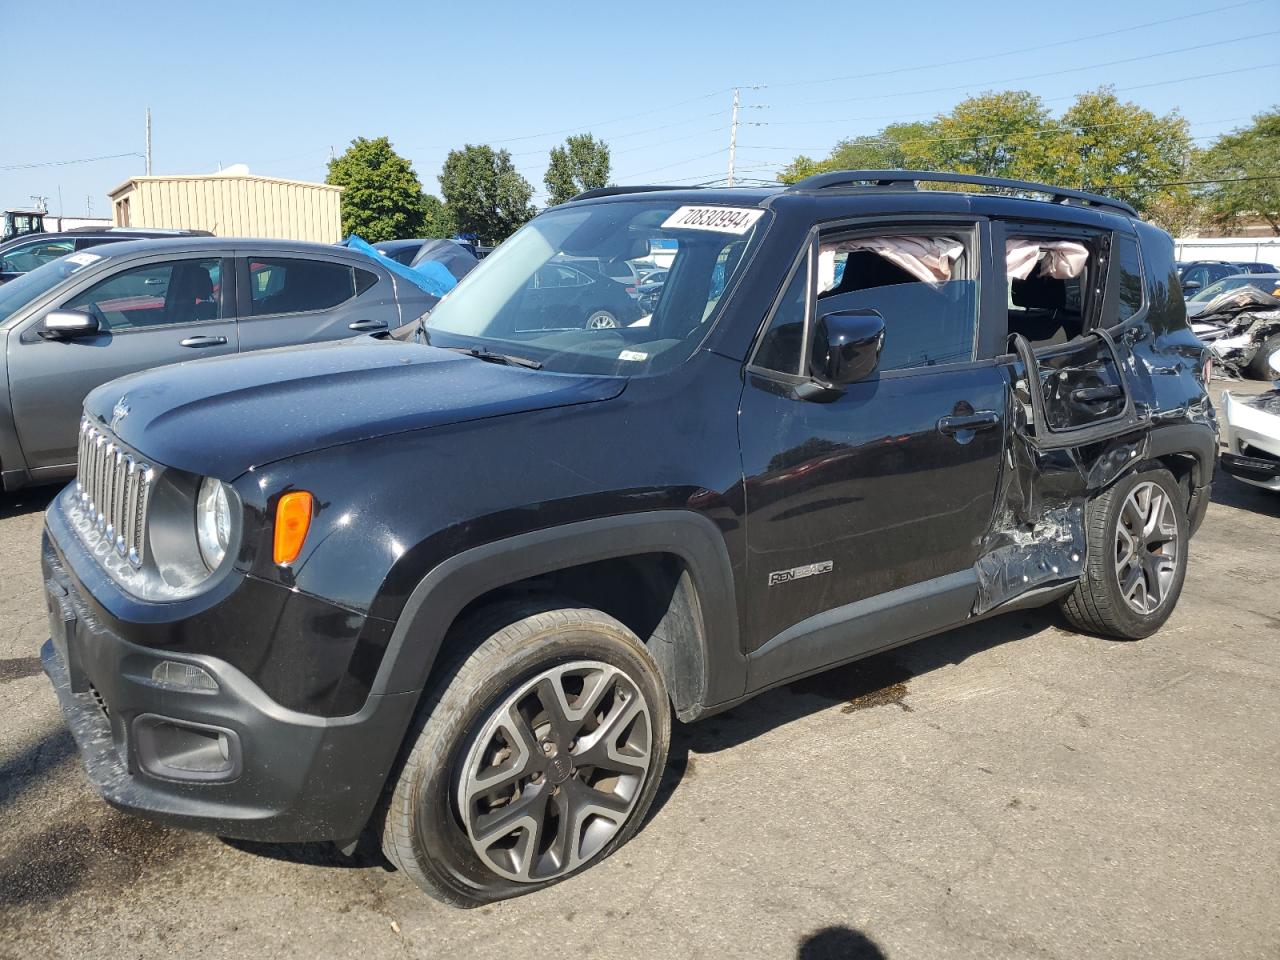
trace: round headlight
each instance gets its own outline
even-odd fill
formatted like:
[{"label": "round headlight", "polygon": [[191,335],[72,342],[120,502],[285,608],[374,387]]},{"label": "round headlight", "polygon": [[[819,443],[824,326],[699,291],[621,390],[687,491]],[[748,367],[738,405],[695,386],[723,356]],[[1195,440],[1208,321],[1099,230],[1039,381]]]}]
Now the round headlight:
[{"label": "round headlight", "polygon": [[224,483],[214,478],[204,478],[199,489],[196,508],[196,533],[202,559],[211,571],[217,568],[225,557],[231,534],[231,515],[230,500]]}]

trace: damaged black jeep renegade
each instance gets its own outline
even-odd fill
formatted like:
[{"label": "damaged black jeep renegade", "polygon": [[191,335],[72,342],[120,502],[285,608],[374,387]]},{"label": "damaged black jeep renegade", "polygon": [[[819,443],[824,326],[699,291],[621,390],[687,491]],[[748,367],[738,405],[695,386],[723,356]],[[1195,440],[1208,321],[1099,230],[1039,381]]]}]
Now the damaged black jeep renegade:
[{"label": "damaged black jeep renegade", "polygon": [[[92,779],[111,804],[158,820],[238,838],[352,843],[370,827],[387,856],[430,894],[462,906],[545,887],[606,857],[636,831],[654,797],[667,756],[672,714],[688,722],[805,675],[1003,611],[1056,602],[1080,630],[1121,638],[1147,637],[1169,617],[1184,581],[1190,539],[1205,511],[1216,451],[1216,426],[1205,388],[1206,351],[1188,329],[1170,239],[1117,200],[1035,184],[931,173],[859,171],[818,175],[783,190],[604,189],[543,213],[504,243],[423,320],[390,336],[206,360],[116,380],[86,400],[76,481],[49,506],[43,556],[52,634],[42,656]],[[625,263],[669,269],[651,313],[625,322],[583,322],[583,308]]]}]

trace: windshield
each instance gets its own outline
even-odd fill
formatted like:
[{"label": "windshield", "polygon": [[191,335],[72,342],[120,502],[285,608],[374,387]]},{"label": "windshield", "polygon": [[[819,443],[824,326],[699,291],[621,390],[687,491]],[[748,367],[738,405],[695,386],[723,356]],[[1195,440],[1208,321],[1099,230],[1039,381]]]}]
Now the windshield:
[{"label": "windshield", "polygon": [[82,252],[63,257],[40,266],[10,282],[0,285],[0,324],[4,323],[25,305],[43,295],[73,274],[103,258],[95,254]]},{"label": "windshield", "polygon": [[1246,285],[1251,285],[1269,293],[1280,285],[1280,279],[1272,278],[1266,278],[1255,275],[1229,277],[1218,281],[1199,291],[1189,299],[1193,302],[1206,302],[1224,293]]},{"label": "windshield", "polygon": [[[766,212],[758,208],[682,205],[675,202],[625,200],[552,210],[536,218],[497,248],[423,320],[431,345],[480,349],[538,360],[547,370],[627,376],[646,375],[670,369],[692,354],[714,321],[723,295],[729,290],[764,229]],[[668,274],[658,296],[639,297],[635,287],[611,279],[619,270],[633,276],[635,263],[652,262],[655,250],[671,260]]]}]

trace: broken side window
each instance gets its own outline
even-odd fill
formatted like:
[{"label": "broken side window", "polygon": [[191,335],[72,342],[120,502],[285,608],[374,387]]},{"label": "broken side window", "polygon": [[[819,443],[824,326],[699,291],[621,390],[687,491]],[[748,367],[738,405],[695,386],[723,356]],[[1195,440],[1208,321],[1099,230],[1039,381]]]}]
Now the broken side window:
[{"label": "broken side window", "polygon": [[1098,262],[1096,246],[1092,240],[1054,237],[1012,236],[1006,240],[1006,275],[1009,286],[1008,333],[1022,335],[1035,346],[1053,345],[1067,342],[1083,334],[1090,307],[1090,278],[1092,265]]},{"label": "broken side window", "polygon": [[881,371],[964,362],[973,360],[978,308],[976,259],[968,248],[971,241],[967,233],[929,235],[823,236],[819,247],[816,314],[857,309],[875,309],[885,320],[885,338],[879,366]]}]

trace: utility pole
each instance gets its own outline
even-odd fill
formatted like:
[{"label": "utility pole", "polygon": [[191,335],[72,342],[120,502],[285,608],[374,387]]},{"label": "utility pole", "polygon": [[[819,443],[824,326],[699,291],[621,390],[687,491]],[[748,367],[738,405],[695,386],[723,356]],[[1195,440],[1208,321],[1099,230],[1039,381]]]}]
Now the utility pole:
[{"label": "utility pole", "polygon": [[728,163],[727,187],[734,187],[734,176],[736,141],[740,100],[739,95],[739,88],[735,87],[733,91],[733,99],[731,121],[731,130]]},{"label": "utility pole", "polygon": [[148,177],[152,172],[152,135],[151,110],[147,106],[146,111],[145,136],[145,172]]}]

